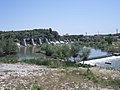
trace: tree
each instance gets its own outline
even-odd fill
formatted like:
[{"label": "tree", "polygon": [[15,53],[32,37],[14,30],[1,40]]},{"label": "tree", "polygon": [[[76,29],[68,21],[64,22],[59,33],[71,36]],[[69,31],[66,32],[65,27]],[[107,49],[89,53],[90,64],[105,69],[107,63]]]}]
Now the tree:
[{"label": "tree", "polygon": [[50,27],[49,30],[50,34],[52,34],[52,29]]},{"label": "tree", "polygon": [[4,53],[3,48],[3,44],[1,40],[0,43],[0,55],[1,57]]},{"label": "tree", "polygon": [[3,31],[5,32],[1,31],[0,34],[0,39],[7,39],[11,38],[14,39],[18,39],[20,41],[24,38],[36,38],[43,37],[44,38],[45,37],[52,40],[56,39],[54,40],[59,40],[60,36],[57,31],[52,31],[52,29],[50,28],[48,29],[35,29],[31,30],[17,31]]},{"label": "tree", "polygon": [[85,62],[88,58],[90,54],[90,49],[89,49],[85,47],[85,48],[82,49],[80,56],[82,58],[83,64],[84,66],[84,60]]},{"label": "tree", "polygon": [[68,45],[62,45],[61,48],[62,58],[66,59],[71,56],[70,53],[70,49]]},{"label": "tree", "polygon": [[80,47],[79,43],[76,42],[72,44],[70,50],[71,48],[71,57],[72,55],[74,59],[74,63],[77,61],[75,59],[78,55],[79,50],[80,52]]},{"label": "tree", "polygon": [[3,43],[4,47],[3,45],[3,50],[5,54],[10,54],[18,52],[17,51],[17,46],[15,42],[14,43],[13,39],[7,39],[5,40],[4,41],[4,45]]},{"label": "tree", "polygon": [[106,41],[109,42],[107,43],[111,45],[113,41],[113,37],[111,36],[110,36],[106,38]]}]

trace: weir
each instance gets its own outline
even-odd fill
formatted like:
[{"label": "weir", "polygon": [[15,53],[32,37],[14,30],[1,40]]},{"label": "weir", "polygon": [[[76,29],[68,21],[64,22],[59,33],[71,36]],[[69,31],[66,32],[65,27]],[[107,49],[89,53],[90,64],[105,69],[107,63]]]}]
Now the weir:
[{"label": "weir", "polygon": [[[62,40],[56,41],[50,41],[50,39],[46,38],[23,38],[19,44],[23,45],[23,46],[27,46],[31,45],[36,46],[38,43],[40,45],[44,43],[51,44],[55,44],[53,45],[60,44],[68,44],[72,43],[72,40],[70,39],[65,40],[61,41]],[[21,45],[17,45],[19,46]],[[74,40],[75,42],[75,39]]]},{"label": "weir", "polygon": [[27,46],[26,39],[23,39],[23,45],[26,46]]},{"label": "weir", "polygon": [[39,39],[39,43],[41,46],[42,42],[41,38],[39,38]]},{"label": "weir", "polygon": [[31,40],[32,45],[35,46],[36,45],[33,38]]},{"label": "weir", "polygon": [[45,38],[45,42],[48,44],[50,44],[47,38]]}]

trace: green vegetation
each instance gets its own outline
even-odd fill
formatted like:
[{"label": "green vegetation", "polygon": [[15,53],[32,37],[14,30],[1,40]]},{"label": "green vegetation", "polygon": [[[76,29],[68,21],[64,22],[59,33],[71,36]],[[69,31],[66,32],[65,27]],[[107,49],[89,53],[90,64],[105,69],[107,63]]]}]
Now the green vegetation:
[{"label": "green vegetation", "polygon": [[117,87],[119,86],[120,88],[120,79],[112,79],[108,80],[108,83],[110,86]]},{"label": "green vegetation", "polygon": [[55,59],[59,59],[57,58],[67,60],[68,57],[70,57],[70,50],[68,45],[59,45],[61,46],[47,44],[43,44],[40,48],[38,52],[44,52],[46,56],[50,56]]},{"label": "green vegetation", "polygon": [[5,90],[11,90],[9,88],[5,88]]},{"label": "green vegetation", "polygon": [[69,57],[71,57],[71,55],[74,59],[74,63],[76,63],[76,59],[75,59],[79,54],[80,58],[82,58],[83,61],[87,60],[90,53],[90,49],[86,48],[85,48],[82,46],[81,46],[79,42],[76,42],[70,45],[53,45],[45,44],[41,45],[41,46],[38,52],[44,53],[46,56],[49,56],[55,59],[59,59],[63,60],[68,61]]},{"label": "green vegetation", "polygon": [[43,90],[42,87],[36,84],[33,85],[31,90]]},{"label": "green vegetation", "polygon": [[11,59],[13,58],[9,59],[11,58],[5,59],[7,58],[0,59],[0,62],[3,63],[13,63],[11,64],[18,63],[25,63],[29,64],[42,65],[52,68],[68,67],[83,67],[83,66],[87,68],[91,67],[93,66],[89,65],[85,64],[86,65],[81,64],[77,64],[73,62],[69,61],[61,60],[62,59],[58,59],[48,58],[42,57],[38,59],[32,59],[26,60],[28,59],[19,61],[16,59]]},{"label": "green vegetation", "polygon": [[14,39],[9,38],[11,39],[8,39],[0,40],[0,56],[8,55],[9,54],[13,54],[17,52],[18,48],[16,44],[13,40]]},{"label": "green vegetation", "polygon": [[49,38],[51,40],[59,40],[60,36],[59,36],[58,32],[54,31],[50,28],[48,29],[35,29],[31,30],[17,31],[10,31],[2,32],[1,30],[0,35],[0,39],[2,40],[3,39],[7,39],[12,38],[13,40],[18,42],[19,41],[23,39],[24,38],[32,38],[30,37],[34,38],[38,37]]},{"label": "green vegetation", "polygon": [[[76,63],[75,57],[76,58],[78,54],[79,56],[79,51],[82,51],[80,56],[82,59],[83,60],[87,60],[89,55],[89,51],[88,49],[84,49],[83,47],[79,45],[79,42],[76,42],[70,45],[55,45],[47,44],[43,44],[39,47],[39,51],[37,51],[45,55],[43,56],[45,57],[42,57],[38,59],[23,60],[19,61],[16,59],[6,59],[4,58],[0,59],[0,62],[9,63],[13,63],[22,62],[30,64],[43,65],[45,65],[51,67],[59,67],[74,66],[72,67],[80,66],[84,66],[80,64],[76,65],[75,63]],[[17,49],[13,40],[14,39],[7,39],[5,43],[7,44],[3,45],[2,49],[4,50],[4,54],[12,54],[14,50],[15,53]],[[74,58],[74,62],[69,61],[69,59],[72,55]],[[85,65],[85,67],[88,66],[90,65]]]},{"label": "green vegetation", "polygon": [[84,61],[88,60],[88,58],[90,54],[90,49],[86,48],[84,48],[81,50],[80,57],[82,58],[83,64],[84,66]]},{"label": "green vegetation", "polygon": [[113,41],[113,37],[110,36],[105,39],[110,46],[114,40]]},{"label": "green vegetation", "polygon": [[78,42],[76,42],[72,44],[70,49],[71,51],[71,56],[73,56],[74,60],[74,64],[76,62],[75,58],[77,57],[81,48]]},{"label": "green vegetation", "polygon": [[103,87],[110,86],[114,88],[116,90],[118,90],[120,86],[120,79],[116,78],[117,79],[112,79],[114,78],[110,77],[106,79],[105,79],[102,77],[98,75],[96,74],[98,73],[93,73],[93,71],[88,68],[89,69],[83,70],[75,70],[77,69],[69,70],[68,69],[63,73],[66,73],[67,76],[77,77],[77,79],[82,79],[86,80],[91,81],[96,85],[101,85]]},{"label": "green vegetation", "polygon": [[79,41],[80,45],[88,47],[91,47],[102,50],[103,51],[111,53],[120,53],[120,43],[114,42],[111,44],[107,44],[109,43],[103,40],[105,39],[102,40],[98,42],[80,42]]},{"label": "green vegetation", "polygon": [[3,63],[14,63],[12,64],[16,63],[20,62],[16,59],[11,59],[13,58],[9,59],[11,58],[5,59],[7,58],[2,58],[1,60],[0,58],[0,62]]},{"label": "green vegetation", "polygon": [[[62,60],[50,59],[50,58],[49,59],[43,59],[42,57],[41,59],[30,59],[30,60],[22,60],[22,62],[24,62],[24,63],[28,63],[28,64],[44,65],[48,67],[51,67],[51,68],[58,68],[58,67],[78,67],[78,65],[75,64],[75,63],[69,61],[61,61]],[[79,66],[80,66],[80,65]]]},{"label": "green vegetation", "polygon": [[96,76],[92,71],[88,69],[83,71],[79,70],[71,70],[69,73],[67,72],[68,75],[71,75],[82,78],[89,80],[97,84],[99,79],[98,80]]}]

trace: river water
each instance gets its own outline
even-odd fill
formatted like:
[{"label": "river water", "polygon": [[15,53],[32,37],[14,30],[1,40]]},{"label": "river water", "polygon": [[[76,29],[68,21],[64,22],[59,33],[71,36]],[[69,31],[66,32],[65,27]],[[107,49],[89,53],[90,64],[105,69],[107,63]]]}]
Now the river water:
[{"label": "river water", "polygon": [[[17,60],[30,59],[38,58],[42,57],[41,54],[37,53],[35,53],[35,50],[38,48],[35,46],[31,47],[19,47],[19,51],[18,54],[14,55],[9,55],[4,57],[0,57],[0,59],[4,58],[9,59],[19,59]],[[115,69],[120,70],[120,55],[119,57],[115,56],[111,56],[113,57],[109,57],[100,59],[96,59],[88,61],[85,62],[85,63],[93,65],[96,65],[100,67],[111,68]],[[90,48],[91,52],[89,58],[100,57],[101,56],[105,56],[109,54],[106,52],[104,52],[98,49]],[[112,64],[105,64],[105,62],[108,62]],[[79,58],[80,57],[76,58],[79,59]]]},{"label": "river water", "polygon": [[[110,56],[112,57],[108,57],[99,59],[95,59],[87,61],[85,61],[85,64],[95,65],[99,67],[108,68],[109,69],[120,70],[120,56]],[[82,62],[81,61],[81,63],[82,63]]]},{"label": "river water", "polygon": [[4,58],[9,59],[13,59],[22,60],[29,59],[40,58],[42,56],[38,53],[35,53],[35,51],[37,47],[35,46],[31,47],[19,47],[18,52],[17,54],[13,55],[8,55],[4,57],[0,57],[0,59]]}]

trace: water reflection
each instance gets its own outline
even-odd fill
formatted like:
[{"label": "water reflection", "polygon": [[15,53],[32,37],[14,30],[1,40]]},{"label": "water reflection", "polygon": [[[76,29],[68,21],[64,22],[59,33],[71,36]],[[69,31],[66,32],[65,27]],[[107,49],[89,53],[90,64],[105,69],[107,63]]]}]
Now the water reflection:
[{"label": "water reflection", "polygon": [[36,46],[32,46],[34,47],[21,47],[20,46],[19,51],[17,55],[19,59],[19,60],[26,59],[32,59],[39,56],[36,54],[35,53]]}]

